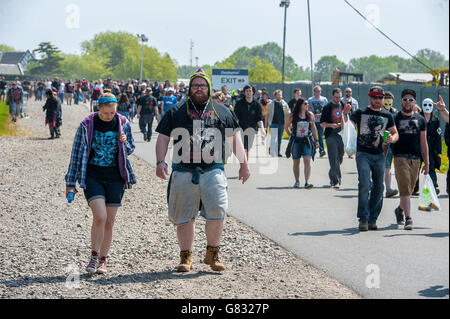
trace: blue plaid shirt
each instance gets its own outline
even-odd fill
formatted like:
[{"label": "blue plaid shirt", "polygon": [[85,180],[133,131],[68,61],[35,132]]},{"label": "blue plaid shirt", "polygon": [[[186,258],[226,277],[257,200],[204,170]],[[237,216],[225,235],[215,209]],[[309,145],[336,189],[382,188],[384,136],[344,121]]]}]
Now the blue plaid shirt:
[{"label": "blue plaid shirt", "polygon": [[[81,188],[86,189],[86,174],[88,161],[89,157],[88,150],[89,143],[88,132],[85,122],[93,120],[92,116],[83,121],[78,128],[75,136],[68,171],[65,177],[66,187],[75,187],[78,180]],[[134,152],[135,146],[130,123],[126,121],[121,130],[127,135],[127,141],[125,144],[119,143],[119,147],[119,152],[123,151],[126,162],[126,167],[127,179],[125,182],[128,188],[131,184],[136,184],[136,178],[133,172],[128,156]],[[118,114],[120,120],[124,118]],[[90,139],[90,143],[92,143],[92,136]],[[123,146],[123,150],[120,149]]]}]

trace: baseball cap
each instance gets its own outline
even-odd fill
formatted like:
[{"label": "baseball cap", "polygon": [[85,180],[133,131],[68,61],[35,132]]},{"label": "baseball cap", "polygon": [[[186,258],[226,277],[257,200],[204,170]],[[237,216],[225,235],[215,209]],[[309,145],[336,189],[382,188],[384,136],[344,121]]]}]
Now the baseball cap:
[{"label": "baseball cap", "polygon": [[368,96],[372,97],[373,96],[384,96],[385,94],[384,89],[379,86],[375,86],[370,88]]}]

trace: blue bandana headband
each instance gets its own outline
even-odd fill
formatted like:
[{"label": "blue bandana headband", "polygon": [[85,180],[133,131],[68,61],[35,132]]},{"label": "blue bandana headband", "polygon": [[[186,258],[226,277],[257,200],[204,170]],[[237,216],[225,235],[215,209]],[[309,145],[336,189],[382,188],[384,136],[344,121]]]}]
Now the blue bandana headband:
[{"label": "blue bandana headband", "polygon": [[116,103],[118,102],[116,98],[108,97],[100,97],[98,100],[98,104],[110,103],[112,102]]}]

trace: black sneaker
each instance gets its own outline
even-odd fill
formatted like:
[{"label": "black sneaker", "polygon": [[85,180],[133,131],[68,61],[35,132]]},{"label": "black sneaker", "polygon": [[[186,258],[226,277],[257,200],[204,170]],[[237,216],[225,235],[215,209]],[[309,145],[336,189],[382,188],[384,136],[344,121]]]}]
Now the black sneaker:
[{"label": "black sneaker", "polygon": [[395,212],[395,214],[398,226],[399,225],[404,225],[404,220],[403,209],[402,211],[400,207],[397,207],[394,212]]},{"label": "black sneaker", "polygon": [[322,157],[326,155],[326,152],[324,151],[320,151],[320,157]]},{"label": "black sneaker", "polygon": [[304,187],[305,189],[309,189],[313,188],[313,184],[305,183]]},{"label": "black sneaker", "polygon": [[378,228],[376,224],[377,223],[373,224],[369,224],[368,226],[368,230],[377,230]]},{"label": "black sneaker", "polygon": [[406,220],[404,228],[406,230],[412,230],[413,228],[413,222],[411,217],[406,217]]}]

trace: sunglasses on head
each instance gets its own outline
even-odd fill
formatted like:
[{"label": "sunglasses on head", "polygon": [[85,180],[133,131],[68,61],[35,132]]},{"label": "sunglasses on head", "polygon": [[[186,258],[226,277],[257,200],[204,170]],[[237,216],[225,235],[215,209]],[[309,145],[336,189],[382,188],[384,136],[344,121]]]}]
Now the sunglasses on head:
[{"label": "sunglasses on head", "polygon": [[412,98],[402,98],[402,101],[405,102],[413,102],[416,100]]}]

